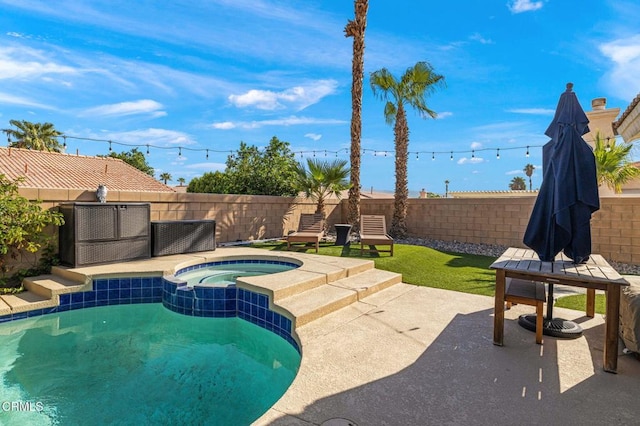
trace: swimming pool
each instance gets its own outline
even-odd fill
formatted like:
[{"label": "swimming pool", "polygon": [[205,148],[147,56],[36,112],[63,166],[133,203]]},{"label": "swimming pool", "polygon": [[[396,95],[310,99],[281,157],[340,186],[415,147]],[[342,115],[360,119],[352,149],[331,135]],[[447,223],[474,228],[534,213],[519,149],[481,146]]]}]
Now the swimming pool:
[{"label": "swimming pool", "polygon": [[0,401],[19,402],[21,410],[2,410],[2,424],[16,425],[37,424],[216,424],[225,425],[248,424],[268,410],[286,390],[294,378],[300,363],[300,354],[289,342],[268,330],[237,317],[212,319],[177,314],[166,309],[158,303],[119,305],[80,309],[0,324]]}]

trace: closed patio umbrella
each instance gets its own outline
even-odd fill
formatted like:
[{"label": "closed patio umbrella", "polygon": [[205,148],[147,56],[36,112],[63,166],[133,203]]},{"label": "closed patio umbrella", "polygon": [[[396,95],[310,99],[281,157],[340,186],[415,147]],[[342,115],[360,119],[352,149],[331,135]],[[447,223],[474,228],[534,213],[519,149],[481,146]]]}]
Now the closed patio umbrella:
[{"label": "closed patio umbrella", "polygon": [[[566,90],[560,97],[554,118],[545,133],[551,139],[543,148],[543,180],[524,237],[523,242],[537,253],[541,261],[553,261],[561,251],[575,263],[585,263],[591,254],[591,233],[590,222],[592,213],[599,209],[599,200],[595,158],[591,147],[583,140],[582,135],[589,132],[588,119],[572,90],[573,84],[568,82]],[[553,323],[553,284],[550,283],[545,333],[551,335],[557,335],[556,328],[561,332],[565,327],[561,320]]]}]

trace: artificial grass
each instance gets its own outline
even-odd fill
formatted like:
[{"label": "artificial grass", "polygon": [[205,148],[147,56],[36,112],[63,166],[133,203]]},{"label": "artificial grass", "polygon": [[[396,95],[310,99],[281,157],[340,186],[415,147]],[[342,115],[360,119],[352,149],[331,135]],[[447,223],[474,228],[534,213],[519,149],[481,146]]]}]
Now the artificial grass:
[{"label": "artificial grass", "polygon": [[[554,305],[554,306],[559,307],[582,311],[586,311],[586,294],[580,294],[578,295],[565,296],[558,299]],[[603,294],[596,294],[595,305],[595,312],[601,314],[605,314],[606,310],[606,296]]]},{"label": "artificial grass", "polygon": [[[388,253],[365,253],[360,256],[359,243],[351,246],[336,246],[329,242],[320,244],[319,254],[340,257],[366,258],[374,261],[376,268],[402,274],[403,283],[494,297],[495,293],[495,271],[488,267],[495,261],[495,257],[444,252],[421,246],[401,244],[394,244],[394,257],[390,257]],[[573,295],[560,298],[556,301],[555,306],[571,309],[585,311],[586,305],[586,295]],[[281,241],[266,243],[255,243],[252,247],[278,251],[286,250],[286,242]],[[597,293],[595,311],[601,314],[605,314],[605,296]],[[294,248],[299,252],[315,254],[315,249],[310,246],[302,246],[298,245]]]}]

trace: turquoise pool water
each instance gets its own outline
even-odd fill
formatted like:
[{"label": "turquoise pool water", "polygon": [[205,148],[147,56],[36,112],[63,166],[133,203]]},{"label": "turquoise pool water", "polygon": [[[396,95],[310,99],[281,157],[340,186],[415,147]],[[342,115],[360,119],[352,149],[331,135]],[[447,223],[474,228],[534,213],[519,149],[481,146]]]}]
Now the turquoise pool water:
[{"label": "turquoise pool water", "polygon": [[296,375],[301,356],[287,341],[271,332],[239,318],[206,318],[181,315],[165,309],[160,303],[149,304],[117,305],[75,310],[0,324],[0,425],[138,424],[191,424],[241,425],[250,423],[269,409],[287,389]]},{"label": "turquoise pool water", "polygon": [[235,284],[235,280],[239,277],[264,275],[277,273],[297,268],[299,266],[289,263],[251,263],[247,262],[228,264],[220,264],[199,268],[176,274],[176,277],[187,282],[187,285],[191,287],[195,285],[204,286],[226,286]]}]

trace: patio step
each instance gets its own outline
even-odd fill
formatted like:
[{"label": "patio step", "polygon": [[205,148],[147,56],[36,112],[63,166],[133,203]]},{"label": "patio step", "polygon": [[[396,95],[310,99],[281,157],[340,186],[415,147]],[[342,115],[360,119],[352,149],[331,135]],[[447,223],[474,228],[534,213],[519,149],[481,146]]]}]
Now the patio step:
[{"label": "patio step", "polygon": [[330,283],[320,286],[311,289],[280,300],[276,303],[296,317],[295,326],[300,327],[322,317],[356,302],[379,291],[401,282],[401,274],[375,269],[371,269],[349,277],[340,279]]}]

